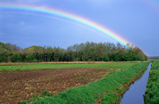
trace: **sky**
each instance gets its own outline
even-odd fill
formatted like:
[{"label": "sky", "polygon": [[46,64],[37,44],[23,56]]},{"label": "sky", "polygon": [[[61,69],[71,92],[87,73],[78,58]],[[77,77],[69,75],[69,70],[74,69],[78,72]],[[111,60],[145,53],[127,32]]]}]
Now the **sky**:
[{"label": "sky", "polygon": [[[44,7],[55,8],[79,16],[86,18],[99,24],[111,30],[135,46],[136,46],[143,50],[144,53],[149,56],[159,56],[159,0],[0,0],[0,4],[5,3],[32,5],[36,7]],[[119,42],[108,36],[103,36],[97,32],[93,31],[88,28],[75,24],[71,22],[52,17],[41,15],[22,12],[5,11],[0,9],[0,42],[7,43],[15,44],[22,48],[27,48],[34,45],[39,46],[48,46],[65,48],[65,49],[69,46],[76,44],[84,43],[88,41],[90,42],[94,42],[98,43],[103,42],[110,42],[115,43]]]}]

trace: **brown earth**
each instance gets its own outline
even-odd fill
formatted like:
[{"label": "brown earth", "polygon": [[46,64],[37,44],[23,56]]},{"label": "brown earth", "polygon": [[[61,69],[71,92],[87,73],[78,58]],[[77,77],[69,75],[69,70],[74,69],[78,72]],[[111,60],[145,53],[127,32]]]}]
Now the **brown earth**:
[{"label": "brown earth", "polygon": [[43,91],[47,90],[48,92],[56,94],[61,92],[62,91],[63,91],[70,87],[74,87],[83,85],[101,78],[106,76],[106,74],[116,70],[118,69],[107,70],[109,69],[104,69],[84,68],[80,69],[76,68],[78,69],[44,69],[33,71],[35,70],[29,71],[25,71],[5,72],[0,72],[0,103],[9,104],[15,104],[21,101],[26,100],[33,97],[32,96],[33,94],[37,96],[38,95],[42,93]]}]

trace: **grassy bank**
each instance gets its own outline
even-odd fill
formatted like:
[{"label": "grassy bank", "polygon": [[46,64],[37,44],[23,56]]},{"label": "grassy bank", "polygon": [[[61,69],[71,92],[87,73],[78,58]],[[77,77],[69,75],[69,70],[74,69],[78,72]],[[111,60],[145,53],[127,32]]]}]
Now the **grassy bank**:
[{"label": "grassy bank", "polygon": [[152,65],[150,73],[148,82],[146,91],[144,97],[145,103],[148,104],[159,104],[159,61],[154,61]]},{"label": "grassy bank", "polygon": [[46,69],[52,69],[67,68],[96,68],[111,69],[124,69],[132,66],[133,65],[140,63],[141,62],[115,62],[113,63],[91,63],[87,64],[89,63],[83,64],[85,63],[81,64],[36,64],[20,65],[14,65],[0,66],[0,71],[14,71],[18,70],[20,71],[27,70],[31,70]]},{"label": "grassy bank", "polygon": [[[24,101],[18,104],[32,103],[35,104],[77,104],[75,103],[81,104],[90,103],[88,104],[99,103],[106,104],[119,103],[121,99],[122,95],[128,88],[129,84],[136,80],[136,79],[142,75],[142,74],[146,69],[149,63],[148,62],[144,62],[142,63],[134,64],[134,65],[124,70],[122,70],[108,74],[106,77],[94,82],[87,84],[83,86],[71,88],[58,94],[54,95],[51,94],[47,92],[45,92],[38,96],[39,97],[34,96],[34,97],[32,100],[28,101]],[[131,63],[124,63],[126,65]],[[120,62],[119,65],[123,66]]]}]

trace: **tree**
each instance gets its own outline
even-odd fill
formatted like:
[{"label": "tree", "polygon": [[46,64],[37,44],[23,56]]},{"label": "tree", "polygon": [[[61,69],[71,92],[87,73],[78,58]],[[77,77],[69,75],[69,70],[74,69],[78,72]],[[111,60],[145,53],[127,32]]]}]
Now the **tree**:
[{"label": "tree", "polygon": [[17,53],[13,53],[11,57],[11,62],[22,62],[22,56],[21,55]]},{"label": "tree", "polygon": [[135,47],[134,50],[135,54],[140,56],[141,58],[140,62],[141,61],[144,61],[148,59],[147,57],[141,49],[137,47]]},{"label": "tree", "polygon": [[0,47],[0,62],[8,62],[8,55],[9,57],[8,50],[4,48],[2,48]]},{"label": "tree", "polygon": [[6,43],[5,45],[7,46],[10,51],[14,52],[18,52],[22,49],[21,48],[14,44]]},{"label": "tree", "polygon": [[49,47],[43,46],[45,47],[37,46],[33,46],[21,50],[19,47],[14,44],[7,43],[5,44],[1,42],[0,43],[0,62],[9,62],[7,61],[16,62],[20,62],[24,61],[29,62],[37,62],[35,61],[42,62],[61,61],[105,61],[131,61],[138,60],[143,61],[148,59],[146,55],[142,52],[142,50],[137,47],[130,46],[128,47],[123,46],[119,43],[116,44],[107,42],[108,43],[97,43],[89,42],[78,44],[74,44],[73,46],[69,46],[66,50],[59,47],[56,48],[56,47],[53,48],[49,46]]},{"label": "tree", "polygon": [[119,60],[120,61],[124,61],[122,60],[123,54],[124,54],[126,50],[124,48],[120,48],[117,52],[117,53]]},{"label": "tree", "polygon": [[37,62],[37,60],[34,55],[30,54],[31,55],[27,55],[25,58],[25,62]]},{"label": "tree", "polygon": [[16,62],[17,60],[17,56],[18,54],[17,53],[13,53],[11,57],[11,62]]},{"label": "tree", "polygon": [[117,53],[119,51],[115,51],[112,55],[111,61],[119,61],[119,59]]},{"label": "tree", "polygon": [[108,55],[109,54],[105,54],[103,58],[103,61],[110,61],[110,59]]},{"label": "tree", "polygon": [[117,50],[119,50],[123,48],[121,44],[120,43],[117,43],[116,47],[117,45]]},{"label": "tree", "polygon": [[8,50],[10,49],[4,44],[5,43],[0,42],[0,48],[2,48]]}]

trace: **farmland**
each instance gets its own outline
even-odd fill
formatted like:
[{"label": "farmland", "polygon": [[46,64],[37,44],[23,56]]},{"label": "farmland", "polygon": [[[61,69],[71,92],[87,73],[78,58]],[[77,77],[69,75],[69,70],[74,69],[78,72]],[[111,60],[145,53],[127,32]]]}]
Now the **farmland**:
[{"label": "farmland", "polygon": [[[36,63],[34,64],[26,64],[12,65],[14,64],[4,65],[0,66],[0,81],[3,83],[0,83],[0,103],[13,103],[22,102],[24,99],[27,102],[33,101],[35,103],[45,102],[58,103],[73,103],[77,102],[81,103],[85,102],[88,103],[92,103],[119,102],[123,93],[126,91],[130,83],[131,83],[142,74],[146,68],[149,62],[117,62],[115,63],[91,63],[65,64],[45,64],[47,63],[41,64]],[[72,98],[74,102],[69,102]],[[85,98],[81,97],[81,96],[85,96]],[[78,97],[77,95],[82,95]]]},{"label": "farmland", "polygon": [[129,67],[138,63],[139,62],[120,62],[116,63],[92,63],[86,64],[88,63],[69,64],[71,63],[67,64],[68,63],[62,64],[45,64],[47,63],[41,64],[36,63],[34,64],[23,64],[25,65],[18,63],[16,63],[21,65],[7,64],[9,65],[5,64],[2,64],[2,66],[0,66],[0,71],[13,71],[20,70],[18,71],[31,70],[46,69],[52,69],[67,68],[97,68],[112,69],[124,69]]}]

